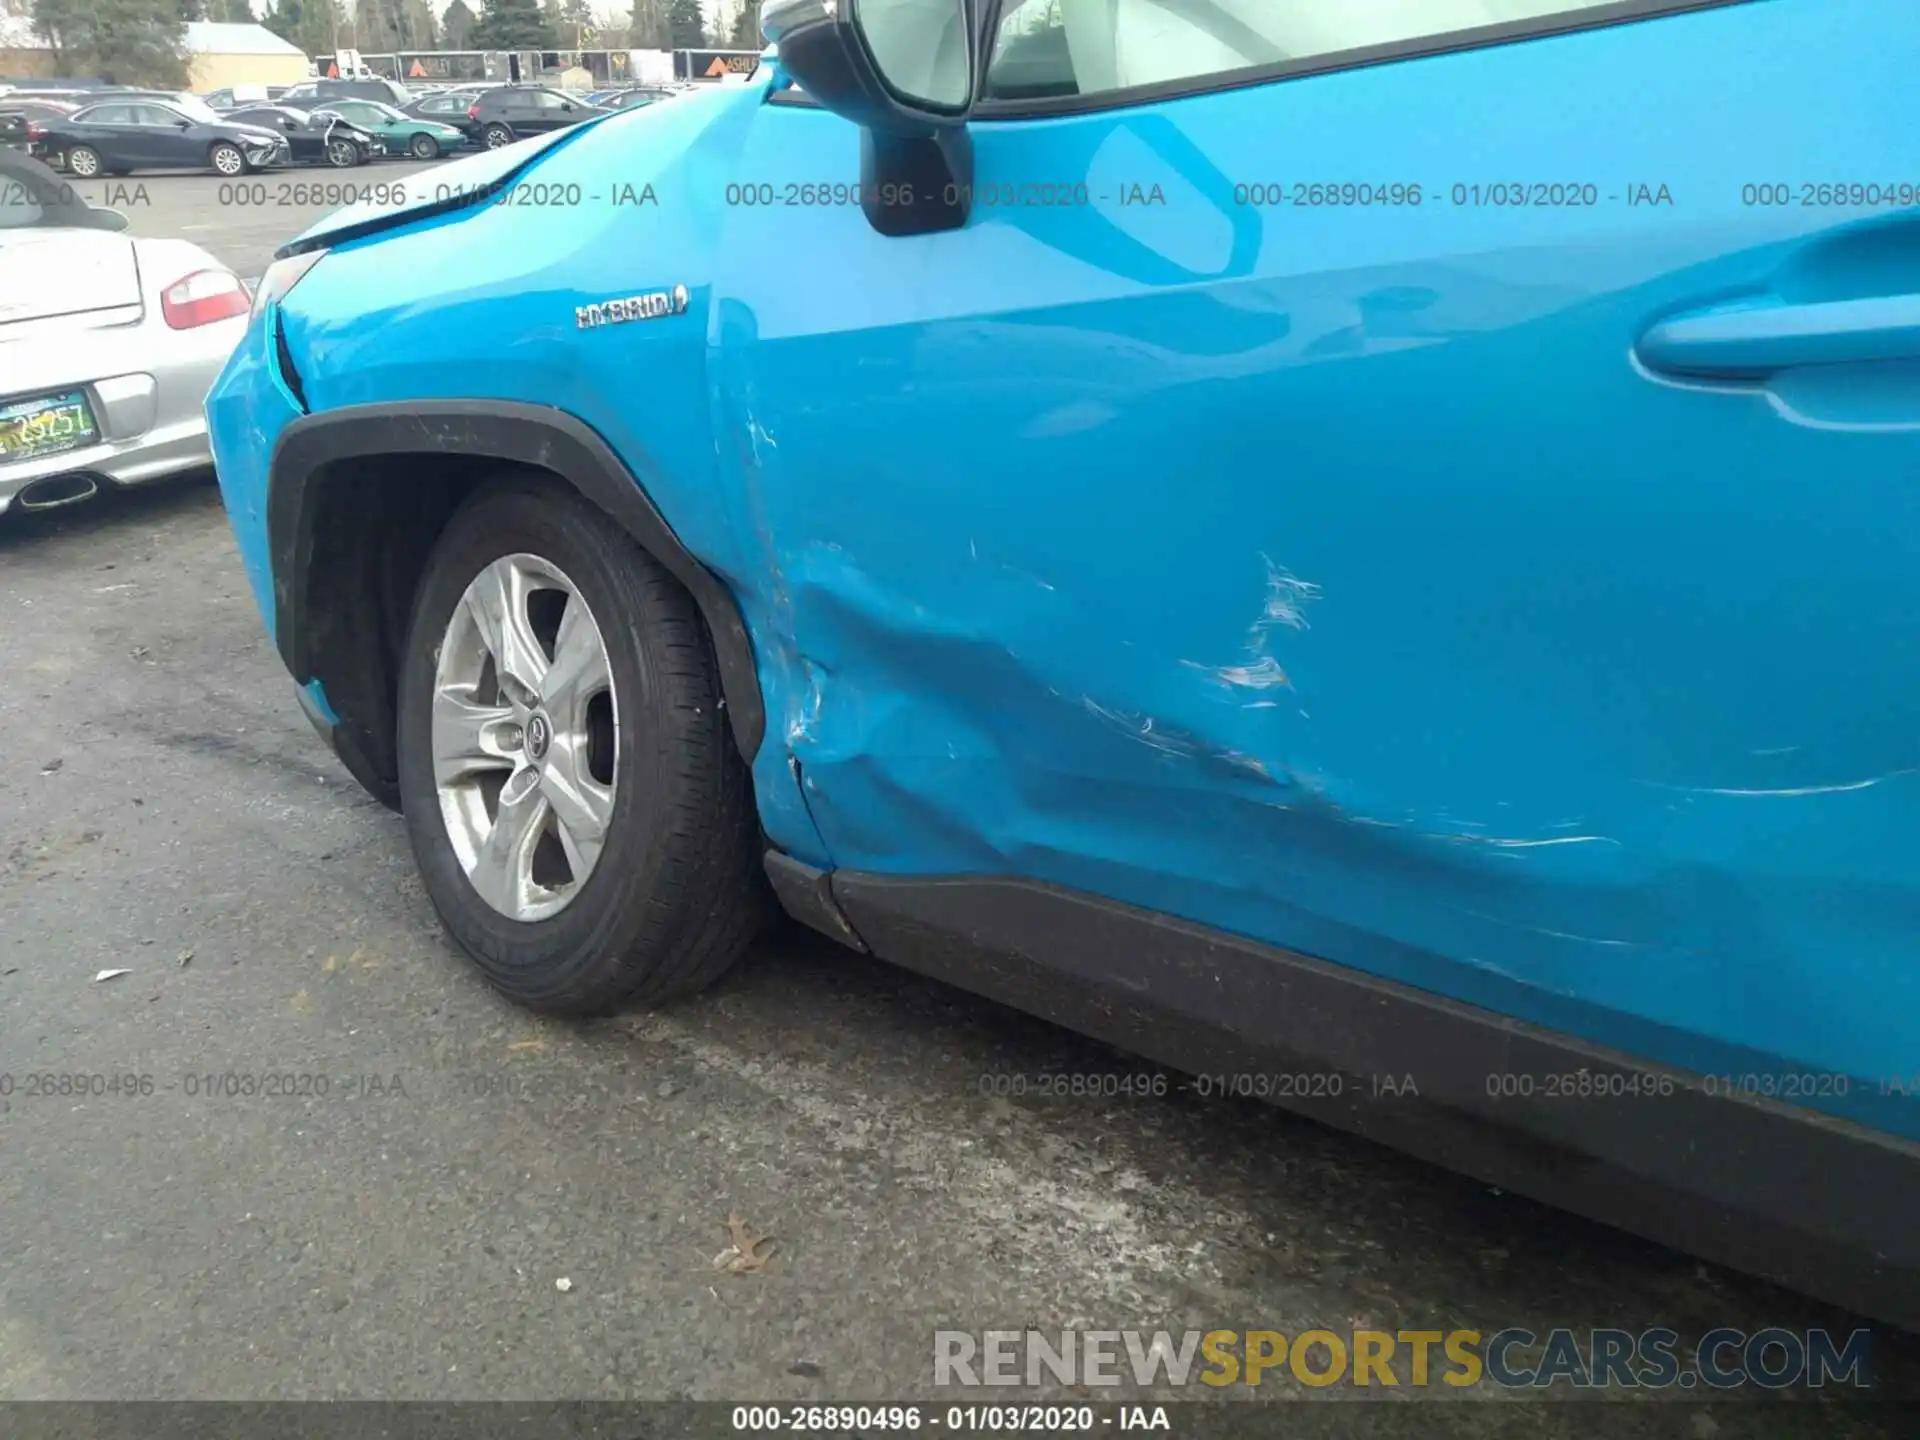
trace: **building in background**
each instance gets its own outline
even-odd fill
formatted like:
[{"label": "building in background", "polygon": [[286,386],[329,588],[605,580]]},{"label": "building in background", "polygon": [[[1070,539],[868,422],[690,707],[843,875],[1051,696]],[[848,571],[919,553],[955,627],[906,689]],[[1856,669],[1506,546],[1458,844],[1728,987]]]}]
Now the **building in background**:
[{"label": "building in background", "polygon": [[305,80],[309,73],[308,57],[297,47],[258,24],[188,22],[186,43],[191,56],[190,85],[197,93],[240,85],[291,85]]},{"label": "building in background", "polygon": [[[308,59],[298,48],[257,24],[202,22],[186,23],[185,46],[189,53],[189,88],[201,92],[241,85],[294,84],[308,78]],[[0,14],[0,77],[23,80],[56,76],[53,48],[33,28],[27,16]],[[60,78],[83,79],[90,77],[70,75]]]}]

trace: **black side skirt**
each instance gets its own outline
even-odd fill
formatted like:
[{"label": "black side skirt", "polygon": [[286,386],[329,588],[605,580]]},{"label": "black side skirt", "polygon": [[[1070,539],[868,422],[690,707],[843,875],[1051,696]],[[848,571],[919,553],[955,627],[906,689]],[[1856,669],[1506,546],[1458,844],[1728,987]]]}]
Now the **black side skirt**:
[{"label": "black side skirt", "polygon": [[[1920,1227],[1912,1223],[1912,1198],[1920,1194],[1920,1146],[1795,1106],[1706,1092],[1699,1077],[1281,949],[1058,887],[1000,878],[901,879],[842,870],[822,875],[779,855],[780,892],[798,919],[841,939],[856,933],[876,955],[1201,1077],[1293,1077],[1291,1083],[1239,1082],[1288,1108],[1479,1179],[1911,1329],[1920,1329]],[[1548,1093],[1551,1080],[1587,1071],[1597,1093]]]}]

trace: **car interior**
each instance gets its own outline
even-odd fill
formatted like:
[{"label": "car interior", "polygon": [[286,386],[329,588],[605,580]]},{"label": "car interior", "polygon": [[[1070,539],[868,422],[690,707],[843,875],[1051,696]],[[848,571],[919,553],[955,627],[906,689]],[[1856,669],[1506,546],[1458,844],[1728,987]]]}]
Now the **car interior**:
[{"label": "car interior", "polygon": [[1030,0],[1021,0],[1004,10],[983,97],[1002,100],[1053,98],[1123,89],[1271,65],[1431,35],[1531,19],[1587,8],[1604,0],[1343,0],[1337,7],[1309,0]]}]

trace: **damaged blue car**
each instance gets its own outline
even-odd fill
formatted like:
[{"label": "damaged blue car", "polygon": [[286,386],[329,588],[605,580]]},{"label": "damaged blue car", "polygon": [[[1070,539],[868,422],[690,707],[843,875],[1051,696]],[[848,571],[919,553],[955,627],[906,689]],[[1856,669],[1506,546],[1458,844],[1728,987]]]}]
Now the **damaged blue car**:
[{"label": "damaged blue car", "polygon": [[763,21],[777,56],[749,82],[610,116],[410,177],[407,194],[337,212],[282,249],[208,408],[221,485],[257,601],[308,712],[360,784],[400,812],[445,929],[492,984],[529,1007],[578,1015],[674,997],[720,977],[778,907],[847,945],[1007,1001],[1202,1077],[1207,1093],[1261,1096],[1449,1167],[1911,1326],[1920,1314],[1920,658],[1920,137],[1911,97],[1920,8],[1877,0],[1191,0],[768,0]]}]

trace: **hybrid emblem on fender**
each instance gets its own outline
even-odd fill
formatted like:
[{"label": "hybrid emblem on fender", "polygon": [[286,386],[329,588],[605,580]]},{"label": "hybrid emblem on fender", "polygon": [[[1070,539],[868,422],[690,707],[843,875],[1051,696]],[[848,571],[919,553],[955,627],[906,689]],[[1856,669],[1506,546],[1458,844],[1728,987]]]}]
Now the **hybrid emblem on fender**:
[{"label": "hybrid emblem on fender", "polygon": [[576,328],[584,329],[633,321],[663,318],[685,314],[689,305],[689,293],[686,285],[677,285],[669,291],[654,292],[576,307]]}]

